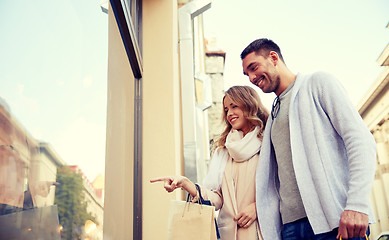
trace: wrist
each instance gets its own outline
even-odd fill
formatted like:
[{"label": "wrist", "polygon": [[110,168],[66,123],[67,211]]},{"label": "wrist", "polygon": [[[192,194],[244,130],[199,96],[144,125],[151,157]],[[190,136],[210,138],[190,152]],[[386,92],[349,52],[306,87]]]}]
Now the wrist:
[{"label": "wrist", "polygon": [[193,197],[197,196],[197,190],[194,183],[189,180],[189,179],[185,177],[183,183],[183,188]]}]

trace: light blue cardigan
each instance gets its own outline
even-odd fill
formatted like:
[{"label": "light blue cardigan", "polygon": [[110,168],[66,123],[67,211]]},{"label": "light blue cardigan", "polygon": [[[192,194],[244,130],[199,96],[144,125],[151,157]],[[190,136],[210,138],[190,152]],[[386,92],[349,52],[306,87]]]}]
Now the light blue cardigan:
[{"label": "light blue cardigan", "polygon": [[[369,202],[370,193],[375,174],[376,148],[374,139],[358,113],[349,100],[341,84],[331,75],[321,72],[317,72],[309,75],[298,74],[292,92],[289,111],[290,121],[290,136],[293,164],[297,182],[308,219],[313,229],[316,234],[328,232],[338,227],[341,213],[345,210],[352,210],[368,214],[370,223],[375,221],[372,209]],[[276,178],[277,168],[274,151],[271,145],[270,133],[272,125],[272,120],[270,116],[266,126],[256,174],[256,193],[257,213],[262,234],[265,240],[276,239],[282,239],[280,234],[282,225],[279,210],[278,178]]]}]

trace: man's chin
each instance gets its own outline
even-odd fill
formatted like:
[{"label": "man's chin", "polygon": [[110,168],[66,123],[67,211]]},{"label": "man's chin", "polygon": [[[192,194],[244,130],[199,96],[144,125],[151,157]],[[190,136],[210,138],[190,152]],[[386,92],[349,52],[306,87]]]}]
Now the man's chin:
[{"label": "man's chin", "polygon": [[272,91],[266,88],[260,88],[263,93],[269,93]]}]

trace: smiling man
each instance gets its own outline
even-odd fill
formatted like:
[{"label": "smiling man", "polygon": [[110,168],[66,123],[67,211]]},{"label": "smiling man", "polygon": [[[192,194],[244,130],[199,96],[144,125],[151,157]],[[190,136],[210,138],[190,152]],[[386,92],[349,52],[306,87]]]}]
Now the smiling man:
[{"label": "smiling man", "polygon": [[369,198],[375,171],[376,147],[374,139],[350,101],[338,80],[328,73],[318,72],[309,75],[295,74],[286,67],[281,51],[277,44],[268,39],[257,39],[247,46],[241,54],[243,73],[249,77],[249,81],[266,93],[274,92],[276,96],[265,130],[256,176],[256,198],[258,219],[264,239],[298,240],[303,239],[362,239],[369,233],[368,224],[374,222],[373,212],[369,202]]}]

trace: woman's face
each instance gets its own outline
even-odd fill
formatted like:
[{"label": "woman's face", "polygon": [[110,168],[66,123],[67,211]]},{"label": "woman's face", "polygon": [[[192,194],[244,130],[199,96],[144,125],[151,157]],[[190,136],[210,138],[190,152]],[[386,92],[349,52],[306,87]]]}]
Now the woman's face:
[{"label": "woman's face", "polygon": [[224,105],[224,109],[226,116],[227,121],[229,122],[233,129],[242,131],[245,136],[250,130],[250,126],[249,122],[244,115],[244,113],[242,109],[237,105],[231,101],[231,100],[227,95],[224,99],[223,103]]}]

